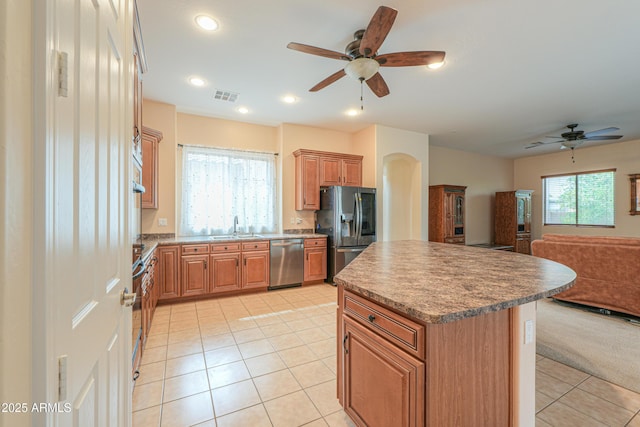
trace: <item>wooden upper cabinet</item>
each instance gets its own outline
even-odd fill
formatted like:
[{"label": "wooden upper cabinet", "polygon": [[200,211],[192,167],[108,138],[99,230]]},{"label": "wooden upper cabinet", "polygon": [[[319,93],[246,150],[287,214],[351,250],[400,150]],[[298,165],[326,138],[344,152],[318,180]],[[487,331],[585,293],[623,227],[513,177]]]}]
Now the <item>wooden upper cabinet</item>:
[{"label": "wooden upper cabinet", "polygon": [[142,184],[145,188],[145,193],[142,194],[142,208],[149,208],[158,209],[158,144],[163,138],[162,132],[143,126],[142,129],[142,159],[143,163],[142,170]]},{"label": "wooden upper cabinet", "polygon": [[334,185],[353,186],[362,186],[362,156],[354,156],[360,158],[348,158],[328,157],[320,156],[320,186],[330,186]]},{"label": "wooden upper cabinet", "polygon": [[296,171],[295,192],[295,210],[320,210],[319,179],[319,157],[314,155],[301,155],[295,157]]},{"label": "wooden upper cabinet", "polygon": [[321,186],[343,185],[348,186],[362,186],[362,162],[363,156],[302,149],[293,152],[296,164],[296,181],[295,210],[320,210],[319,190]]}]

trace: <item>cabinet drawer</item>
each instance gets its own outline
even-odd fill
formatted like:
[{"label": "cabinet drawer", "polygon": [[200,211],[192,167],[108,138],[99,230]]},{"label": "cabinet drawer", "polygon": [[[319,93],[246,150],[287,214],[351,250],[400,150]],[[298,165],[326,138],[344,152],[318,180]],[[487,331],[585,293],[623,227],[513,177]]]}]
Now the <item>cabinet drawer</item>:
[{"label": "cabinet drawer", "polygon": [[304,246],[305,248],[312,247],[326,247],[326,238],[315,238],[311,239],[305,239],[304,242]]},{"label": "cabinet drawer", "polygon": [[422,325],[395,313],[374,303],[349,292],[344,291],[343,312],[353,318],[361,324],[387,339],[401,348],[423,360],[425,356],[425,327]]},{"label": "cabinet drawer", "polygon": [[464,244],[465,242],[465,238],[464,236],[462,237],[445,237],[444,241],[445,243],[460,244]]},{"label": "cabinet drawer", "polygon": [[203,253],[205,254],[209,252],[209,245],[207,244],[202,244],[194,245],[196,244],[192,245],[182,245],[182,254],[199,254]]},{"label": "cabinet drawer", "polygon": [[269,241],[254,241],[250,242],[243,242],[242,245],[242,251],[247,251],[268,250],[269,248]]},{"label": "cabinet drawer", "polygon": [[240,248],[240,243],[222,243],[220,244],[213,244],[210,246],[211,250],[212,253],[231,252],[236,252],[240,251],[241,247]]}]

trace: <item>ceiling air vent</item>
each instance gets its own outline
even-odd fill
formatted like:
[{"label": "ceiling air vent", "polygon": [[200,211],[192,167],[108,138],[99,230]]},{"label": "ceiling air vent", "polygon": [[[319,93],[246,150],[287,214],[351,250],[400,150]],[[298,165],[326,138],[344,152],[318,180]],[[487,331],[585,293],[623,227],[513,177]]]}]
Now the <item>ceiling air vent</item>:
[{"label": "ceiling air vent", "polygon": [[239,94],[234,92],[224,90],[216,89],[215,93],[214,94],[214,99],[217,100],[232,102],[236,102],[239,96]]}]

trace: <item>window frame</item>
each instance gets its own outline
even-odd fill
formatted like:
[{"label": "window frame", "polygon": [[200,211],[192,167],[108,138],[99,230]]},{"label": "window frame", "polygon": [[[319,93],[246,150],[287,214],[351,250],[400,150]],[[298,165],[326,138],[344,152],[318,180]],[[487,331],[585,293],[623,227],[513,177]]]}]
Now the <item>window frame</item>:
[{"label": "window frame", "polygon": [[[188,144],[178,144],[180,154],[177,171],[179,178],[180,193],[176,198],[176,202],[179,207],[178,212],[178,235],[183,236],[195,236],[228,235],[232,233],[233,222],[223,224],[221,228],[207,228],[202,234],[188,227],[189,220],[186,218],[185,199],[186,190],[185,185],[185,165],[187,152],[196,152],[207,155],[218,155],[236,160],[251,161],[251,157],[260,157],[273,162],[270,177],[272,181],[272,197],[273,209],[271,213],[273,218],[273,225],[266,228],[252,222],[245,222],[240,218],[237,228],[238,234],[252,234],[277,233],[280,228],[280,221],[279,202],[280,198],[279,189],[280,171],[277,152],[251,150],[247,150],[234,147],[225,147]],[[237,211],[237,207],[229,210],[229,217],[233,218]]]},{"label": "window frame", "polygon": [[[565,173],[541,176],[542,182],[542,194],[543,210],[542,214],[543,226],[559,226],[572,227],[595,228],[615,228],[616,211],[615,206],[615,174],[617,170],[616,168],[608,168],[610,169],[605,169],[577,172]],[[613,214],[613,224],[610,225],[606,224],[578,224],[578,218],[579,216],[578,211],[579,201],[578,176],[600,174],[603,173],[613,173],[613,198],[612,202]],[[575,186],[575,192],[576,192],[574,205],[576,210],[575,223],[568,224],[558,223],[547,223],[547,186],[545,180],[549,178],[558,178],[560,177],[574,177],[576,181]]]}]

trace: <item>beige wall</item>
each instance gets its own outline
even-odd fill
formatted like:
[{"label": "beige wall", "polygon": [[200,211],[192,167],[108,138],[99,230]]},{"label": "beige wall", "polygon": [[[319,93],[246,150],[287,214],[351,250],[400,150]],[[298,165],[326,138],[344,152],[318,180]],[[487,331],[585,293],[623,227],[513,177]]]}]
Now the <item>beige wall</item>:
[{"label": "beige wall", "polygon": [[[159,209],[143,209],[143,233],[179,233],[181,170],[181,152],[177,144],[223,147],[279,153],[277,164],[279,178],[278,205],[282,220],[281,229],[313,229],[315,222],[315,213],[311,211],[295,211],[295,164],[292,152],[301,148],[350,154],[359,154],[364,156],[363,185],[375,186],[374,171],[368,169],[373,162],[374,144],[367,142],[366,137],[372,137],[373,133],[363,132],[356,137],[349,133],[292,124],[283,124],[277,127],[259,125],[176,112],[175,106],[145,99],[143,109],[143,125],[162,131],[164,136],[159,148]],[[165,228],[158,225],[158,218],[166,218],[168,224]]]},{"label": "beige wall", "polygon": [[[425,134],[376,125],[375,132],[376,175],[377,201],[377,241],[387,241],[399,238],[407,238],[428,240],[428,194],[427,190],[429,181],[429,136]],[[412,191],[406,193],[403,201],[395,200],[387,196],[394,185],[402,185],[393,180],[385,182],[384,174],[386,165],[391,161],[395,161],[401,157],[407,159],[412,158],[413,170],[410,177],[403,177],[401,182],[412,183]],[[391,203],[400,203],[406,205],[409,211],[408,216],[403,214],[399,217],[392,217],[397,211]],[[408,229],[405,222],[409,216],[411,223]]]},{"label": "beige wall", "polygon": [[364,156],[362,168],[363,173],[362,180],[362,187],[376,187],[376,126],[372,125],[358,132],[353,134],[353,144],[354,152]]},{"label": "beige wall", "polygon": [[[164,139],[159,143],[158,180],[158,209],[143,209],[142,220],[142,232],[147,233],[176,233],[175,189],[176,181],[176,151],[177,147],[176,120],[176,109],[174,105],[156,102],[145,99],[143,105],[143,125],[161,131]],[[158,224],[159,217],[167,219],[167,226],[161,228]]]},{"label": "beige wall", "polygon": [[465,204],[466,210],[465,221],[466,227],[465,234],[467,244],[486,243],[493,242],[495,192],[514,190],[514,160],[482,155],[435,146],[431,146],[429,156],[429,185],[443,184],[467,186],[465,197]]},{"label": "beige wall", "polygon": [[[572,163],[570,151],[560,151],[549,154],[523,158],[515,160],[515,187],[534,190],[532,198],[532,238],[540,238],[543,233],[552,233],[586,235],[628,236],[635,237],[640,236],[640,216],[632,216],[628,214],[630,207],[630,184],[627,174],[640,173],[640,140],[590,147],[577,148],[574,153],[575,163]],[[615,228],[600,228],[565,226],[543,226],[542,187],[541,176],[577,172],[598,170],[616,168],[615,189]]]},{"label": "beige wall", "polygon": [[282,207],[283,229],[313,229],[315,225],[315,211],[295,211],[295,160],[292,153],[300,148],[349,154],[364,154],[353,151],[352,134],[313,127],[285,123],[280,126],[280,143],[282,159]]},{"label": "beige wall", "polygon": [[[34,105],[32,104],[34,76],[32,26],[33,17],[42,20],[44,14],[33,14],[32,1],[2,1],[0,5],[0,52],[3,59],[0,63],[0,403],[43,401],[46,389],[45,372],[39,371],[44,363],[36,357],[36,371],[32,371],[33,354],[44,354],[46,342],[41,326],[43,310],[32,310],[32,300],[39,300],[42,304],[42,298],[32,295],[34,279],[34,261],[38,260],[42,244],[37,249],[33,247],[33,216],[35,200],[44,200],[41,194],[35,197],[33,184],[34,177],[33,127],[38,125],[33,122]],[[31,426],[33,417],[41,421],[42,415],[0,413],[0,426]],[[40,146],[40,155],[45,147]]]}]

